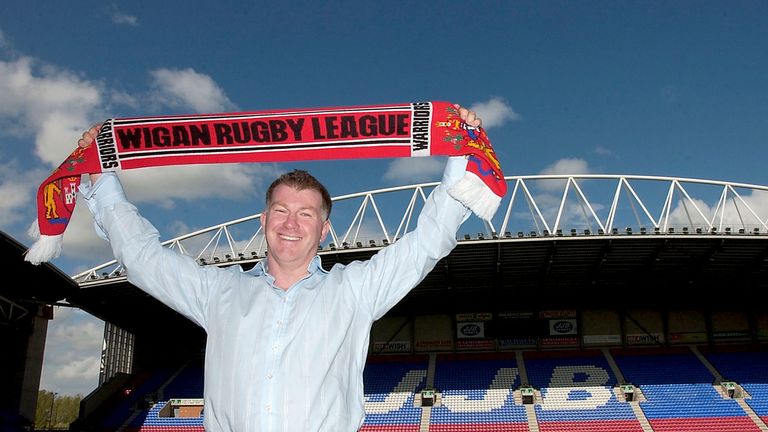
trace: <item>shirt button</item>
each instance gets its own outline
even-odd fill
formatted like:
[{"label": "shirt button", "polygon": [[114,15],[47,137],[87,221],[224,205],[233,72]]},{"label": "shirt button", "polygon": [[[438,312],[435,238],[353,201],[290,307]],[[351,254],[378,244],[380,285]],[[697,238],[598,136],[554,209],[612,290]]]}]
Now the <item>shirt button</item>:
[{"label": "shirt button", "polygon": [[273,375],[271,374],[269,374],[268,373],[267,378],[271,380],[273,377]]},{"label": "shirt button", "polygon": [[278,326],[280,326],[284,323],[283,322],[282,320],[278,320],[277,323]]},{"label": "shirt button", "polygon": [[272,408],[271,405],[266,405],[266,411],[271,413],[272,412]]},{"label": "shirt button", "polygon": [[272,347],[272,349],[273,351],[277,351],[278,347],[278,345],[277,347],[276,345]]}]

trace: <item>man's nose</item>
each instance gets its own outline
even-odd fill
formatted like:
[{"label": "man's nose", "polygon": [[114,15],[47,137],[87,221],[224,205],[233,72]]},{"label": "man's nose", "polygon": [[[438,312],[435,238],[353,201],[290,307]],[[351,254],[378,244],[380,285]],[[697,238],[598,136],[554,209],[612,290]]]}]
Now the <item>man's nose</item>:
[{"label": "man's nose", "polygon": [[286,225],[291,227],[299,225],[297,223],[297,216],[295,213],[289,212],[286,217],[285,220],[285,225]]}]

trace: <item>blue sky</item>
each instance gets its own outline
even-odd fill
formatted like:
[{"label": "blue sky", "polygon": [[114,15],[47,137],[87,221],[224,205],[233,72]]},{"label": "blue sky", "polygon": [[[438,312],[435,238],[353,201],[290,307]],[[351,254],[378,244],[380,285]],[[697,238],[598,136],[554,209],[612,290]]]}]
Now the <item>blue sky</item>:
[{"label": "blue sky", "polygon": [[[506,175],[525,175],[545,172],[661,175],[719,180],[767,185],[768,177],[761,154],[768,139],[768,6],[766,1],[615,1],[355,2],[135,1],[130,2],[7,0],[0,3],[0,189],[5,199],[0,204],[0,228],[25,244],[32,243],[24,232],[34,218],[34,190],[73,148],[82,130],[106,118],[159,114],[259,110],[446,100],[472,106],[481,114]],[[129,196],[167,238],[260,211],[265,186],[278,173],[295,167],[309,169],[336,195],[439,179],[444,160],[423,159],[237,165],[138,170],[121,174]],[[55,392],[86,394],[96,387],[102,323],[81,312],[58,308],[51,329],[41,387]],[[71,275],[111,259],[105,244],[94,235],[89,217],[80,206],[65,238],[65,253],[53,263]]]}]

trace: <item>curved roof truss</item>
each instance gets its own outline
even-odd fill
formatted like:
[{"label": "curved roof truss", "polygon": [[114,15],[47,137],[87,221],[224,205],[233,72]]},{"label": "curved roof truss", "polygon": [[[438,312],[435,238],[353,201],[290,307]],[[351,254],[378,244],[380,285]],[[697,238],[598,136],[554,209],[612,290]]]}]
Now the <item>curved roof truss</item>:
[{"label": "curved roof truss", "polygon": [[[494,240],[548,236],[653,234],[658,235],[768,235],[768,186],[711,180],[654,176],[584,174],[580,175],[538,175],[505,177],[510,189],[492,220],[487,221],[471,216],[460,229],[466,232],[477,232],[476,236],[465,234],[460,240]],[[319,248],[319,253],[386,246],[413,229],[420,210],[431,191],[438,183],[423,183],[375,190],[334,197],[334,207],[329,238]],[[226,265],[232,262],[262,259],[266,253],[266,246],[258,213],[205,228],[164,242],[165,246],[191,256],[202,265]],[[83,286],[101,279],[123,276],[123,268],[113,260],[72,277]]]}]

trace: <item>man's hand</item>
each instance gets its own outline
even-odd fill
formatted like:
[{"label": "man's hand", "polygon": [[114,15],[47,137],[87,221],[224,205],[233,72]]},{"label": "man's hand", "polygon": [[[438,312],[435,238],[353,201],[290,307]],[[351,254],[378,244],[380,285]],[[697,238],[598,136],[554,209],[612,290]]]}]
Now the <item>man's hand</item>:
[{"label": "man's hand", "polygon": [[[78,141],[78,146],[83,147],[83,148],[94,142],[101,128],[101,124],[93,126],[89,129],[84,132],[82,136]],[[90,178],[91,184],[95,183],[101,175],[99,172],[94,174],[90,174]]]},{"label": "man's hand", "polygon": [[480,127],[482,124],[482,120],[477,116],[475,112],[463,107],[458,104],[454,104],[454,108],[455,107],[459,113],[461,119],[468,125],[474,127]]}]

